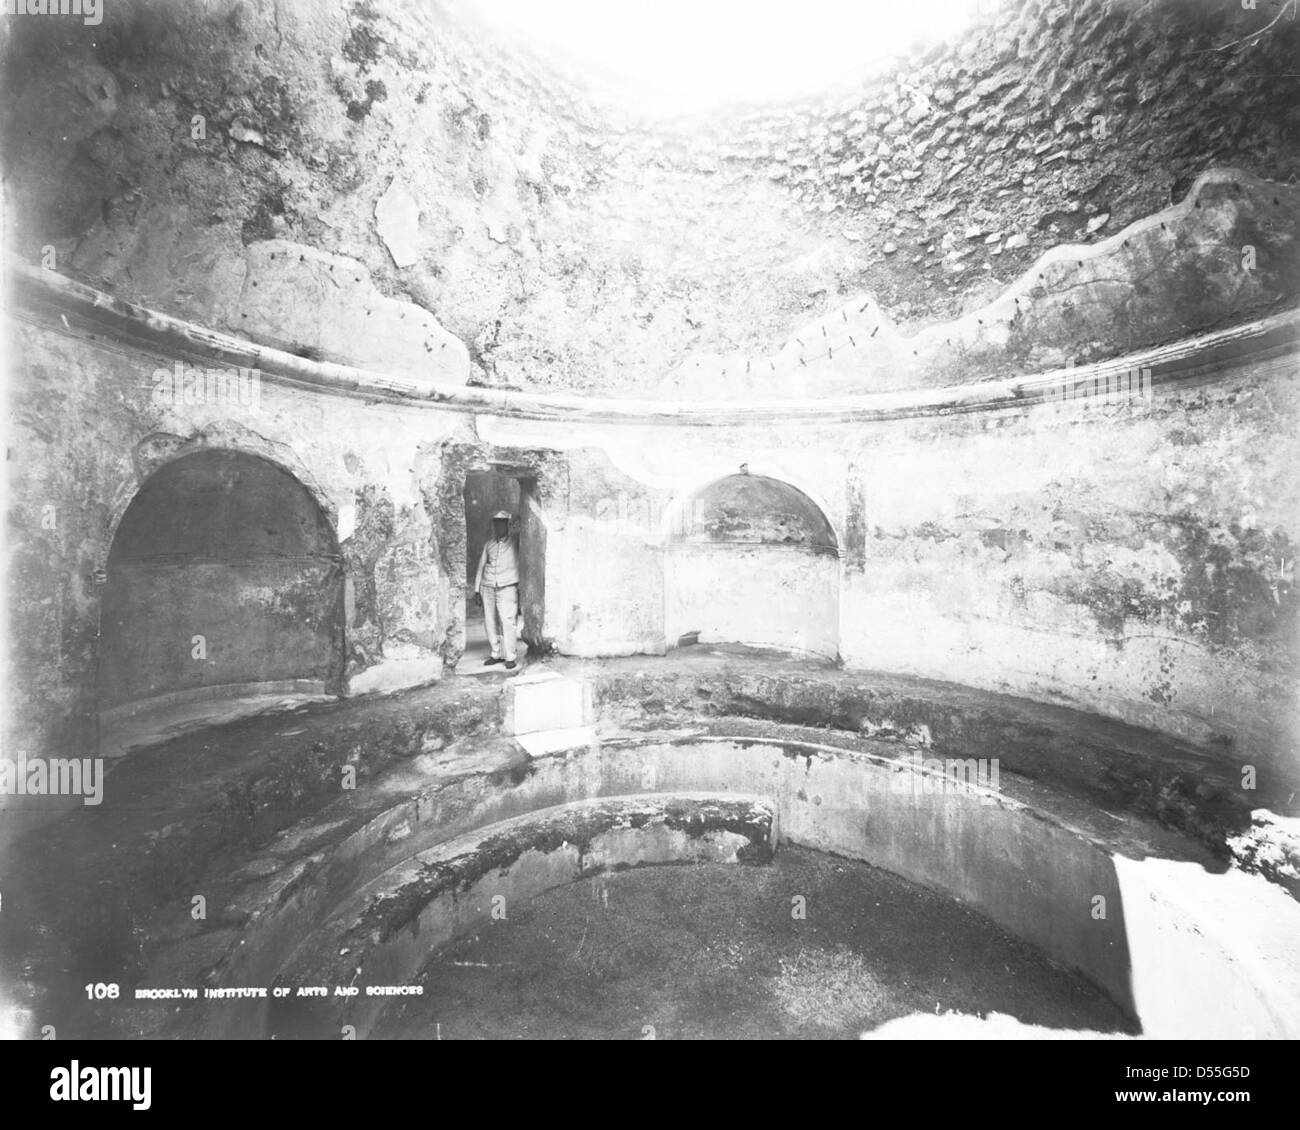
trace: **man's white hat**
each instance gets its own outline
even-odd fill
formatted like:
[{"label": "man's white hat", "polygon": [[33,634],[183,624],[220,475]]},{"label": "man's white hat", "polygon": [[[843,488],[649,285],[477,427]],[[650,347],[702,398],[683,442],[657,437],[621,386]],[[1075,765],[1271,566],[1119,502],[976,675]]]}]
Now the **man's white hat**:
[{"label": "man's white hat", "polygon": [[501,510],[492,515],[494,520],[501,519],[510,520],[512,516],[509,511]]}]

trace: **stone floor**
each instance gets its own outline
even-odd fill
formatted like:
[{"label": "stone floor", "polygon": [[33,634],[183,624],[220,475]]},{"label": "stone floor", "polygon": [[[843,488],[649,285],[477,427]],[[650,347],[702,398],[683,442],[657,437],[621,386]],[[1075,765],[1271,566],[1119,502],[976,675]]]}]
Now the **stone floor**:
[{"label": "stone floor", "polygon": [[[738,1039],[851,1038],[898,1017],[955,1012],[974,1016],[996,1011],[1025,1023],[1070,1030],[1133,1031],[1130,1022],[1097,990],[954,900],[876,868],[788,845],[766,866],[674,866],[615,873],[561,887],[534,898],[507,920],[494,923],[435,954],[418,978],[423,996],[393,1003],[372,1037],[404,1039]],[[796,920],[789,911],[792,890],[807,898],[809,917]]]},{"label": "stone floor", "polygon": [[[467,613],[465,627],[466,638],[464,651],[455,669],[456,675],[465,675],[476,676],[484,674],[500,674],[503,670],[499,667],[484,667],[484,660],[490,656],[490,647],[481,610],[474,609]],[[520,638],[517,642],[517,672],[522,670],[526,666],[529,649],[526,641]]]},{"label": "stone floor", "polygon": [[98,755],[105,758],[119,758],[131,750],[161,743],[185,734],[264,714],[284,713],[312,703],[334,702],[334,696],[323,694],[285,693],[281,694],[243,694],[233,697],[169,704],[121,718],[102,728]]},{"label": "stone floor", "polygon": [[[162,744],[178,736],[260,715],[285,713],[309,704],[336,702],[336,696],[298,691],[278,693],[238,693],[180,702],[165,702],[104,722],[101,728],[98,756],[115,760],[130,751]],[[456,675],[505,675],[502,667],[484,666],[483,661],[491,654],[481,610],[471,609],[467,616],[465,648],[455,670]],[[517,647],[518,673],[527,666],[529,648],[525,640],[519,638]]]}]

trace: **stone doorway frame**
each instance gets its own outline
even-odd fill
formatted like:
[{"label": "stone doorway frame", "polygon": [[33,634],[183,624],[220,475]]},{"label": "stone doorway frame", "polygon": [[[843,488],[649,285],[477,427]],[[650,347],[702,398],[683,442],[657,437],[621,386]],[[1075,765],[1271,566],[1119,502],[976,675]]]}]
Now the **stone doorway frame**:
[{"label": "stone doorway frame", "polygon": [[484,444],[451,444],[444,447],[439,501],[444,535],[440,540],[441,564],[448,582],[449,620],[442,648],[444,668],[454,670],[465,650],[469,586],[466,580],[468,544],[464,492],[470,474],[493,472],[518,481],[520,489],[520,520],[521,552],[527,538],[529,579],[527,601],[521,577],[520,607],[525,621],[522,636],[534,657],[555,650],[546,627],[545,607],[548,514],[568,495],[568,465],[561,452],[495,448]]}]

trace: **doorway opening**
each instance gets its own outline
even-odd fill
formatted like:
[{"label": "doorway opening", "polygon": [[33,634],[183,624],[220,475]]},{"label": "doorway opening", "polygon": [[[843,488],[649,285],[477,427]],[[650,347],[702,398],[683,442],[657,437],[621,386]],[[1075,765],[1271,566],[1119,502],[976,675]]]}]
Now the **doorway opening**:
[{"label": "doorway opening", "polygon": [[479,567],[486,547],[493,536],[493,515],[504,511],[510,515],[508,535],[518,540],[518,585],[517,614],[513,625],[517,642],[518,671],[523,669],[528,655],[538,653],[543,638],[545,530],[536,501],[536,479],[528,475],[494,469],[467,472],[463,494],[466,527],[465,624],[465,647],[456,669],[459,674],[503,673],[502,665],[484,665],[490,651],[484,608],[474,597]]}]

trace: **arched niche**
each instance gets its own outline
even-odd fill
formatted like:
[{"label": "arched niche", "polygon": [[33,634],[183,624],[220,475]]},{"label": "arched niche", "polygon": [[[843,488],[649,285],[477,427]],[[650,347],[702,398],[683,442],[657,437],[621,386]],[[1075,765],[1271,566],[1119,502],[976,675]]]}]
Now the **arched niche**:
[{"label": "arched niche", "polygon": [[720,478],[695,491],[672,509],[666,545],[665,623],[668,646],[697,635],[700,642],[734,642],[784,650],[835,660],[839,654],[839,539],[822,509],[804,492],[784,481],[757,474],[737,473]]},{"label": "arched niche", "polygon": [[113,713],[141,704],[253,693],[340,691],[343,666],[343,566],[332,524],[311,493],[289,472],[263,457],[228,449],[205,449],[166,462],[145,481],[124,512],[110,549],[101,618],[98,688],[100,710]]}]

